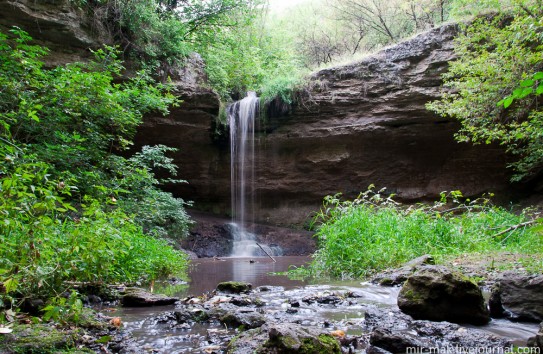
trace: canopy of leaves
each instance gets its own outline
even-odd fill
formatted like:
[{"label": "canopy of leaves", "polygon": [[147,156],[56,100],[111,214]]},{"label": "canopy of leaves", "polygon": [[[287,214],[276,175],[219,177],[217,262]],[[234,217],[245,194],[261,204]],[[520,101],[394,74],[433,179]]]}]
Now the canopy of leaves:
[{"label": "canopy of leaves", "polygon": [[513,179],[518,180],[529,178],[541,172],[543,165],[543,111],[541,107],[540,73],[543,69],[543,8],[540,1],[519,3],[509,12],[496,15],[480,16],[467,26],[455,42],[455,50],[459,58],[451,64],[449,71],[444,77],[447,90],[440,101],[433,102],[427,107],[441,115],[454,117],[460,120],[462,128],[456,136],[457,140],[488,144],[498,142],[519,158],[511,165],[516,173]]}]

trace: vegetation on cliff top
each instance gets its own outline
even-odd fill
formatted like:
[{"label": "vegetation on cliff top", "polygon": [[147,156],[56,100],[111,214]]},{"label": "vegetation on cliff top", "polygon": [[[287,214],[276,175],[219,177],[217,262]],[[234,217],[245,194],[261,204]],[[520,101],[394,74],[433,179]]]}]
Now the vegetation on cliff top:
[{"label": "vegetation on cliff top", "polygon": [[442,115],[456,118],[462,123],[462,129],[455,135],[458,141],[479,144],[499,143],[518,158],[511,165],[516,173],[513,178],[515,181],[537,177],[543,169],[543,112],[541,98],[543,91],[543,5],[541,1],[517,2],[507,13],[479,17],[469,24],[455,40],[455,50],[459,58],[451,63],[448,73],[444,75],[446,89],[442,99],[427,105],[430,109]]}]

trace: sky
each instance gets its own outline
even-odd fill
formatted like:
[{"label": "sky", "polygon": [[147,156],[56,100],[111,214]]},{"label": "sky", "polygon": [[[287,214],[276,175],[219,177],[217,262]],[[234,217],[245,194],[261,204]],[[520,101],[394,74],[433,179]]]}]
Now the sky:
[{"label": "sky", "polygon": [[269,0],[270,7],[275,10],[282,10],[306,1],[311,1],[309,0]]}]

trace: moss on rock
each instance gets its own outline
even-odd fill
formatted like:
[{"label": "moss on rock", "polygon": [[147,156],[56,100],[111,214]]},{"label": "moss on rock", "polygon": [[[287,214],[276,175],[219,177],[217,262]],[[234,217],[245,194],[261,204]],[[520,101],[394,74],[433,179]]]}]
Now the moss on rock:
[{"label": "moss on rock", "polygon": [[78,335],[77,330],[59,330],[49,325],[37,324],[33,325],[20,325],[13,327],[13,333],[0,337],[0,352],[10,354],[20,353],[29,354],[38,354],[59,353],[59,350],[63,350],[74,349]]}]

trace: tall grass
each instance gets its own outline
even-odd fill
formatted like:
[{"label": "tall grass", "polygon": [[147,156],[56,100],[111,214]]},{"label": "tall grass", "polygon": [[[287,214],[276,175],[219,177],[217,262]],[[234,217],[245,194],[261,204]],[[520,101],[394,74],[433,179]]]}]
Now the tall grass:
[{"label": "tall grass", "polygon": [[353,277],[363,277],[386,268],[398,266],[407,261],[424,254],[441,255],[457,255],[467,253],[484,253],[498,251],[526,253],[541,253],[543,249],[543,240],[540,233],[533,229],[521,227],[505,232],[510,227],[528,221],[529,217],[526,213],[516,214],[500,207],[490,205],[486,199],[461,204],[458,199],[460,195],[457,191],[451,195],[455,202],[452,207],[446,195],[442,194],[442,200],[430,206],[420,205],[407,208],[371,189],[353,201],[341,201],[338,196],[326,197],[322,208],[315,220],[319,224],[317,234],[319,247],[309,268],[296,271],[309,273],[315,276],[328,276],[344,278]]}]

